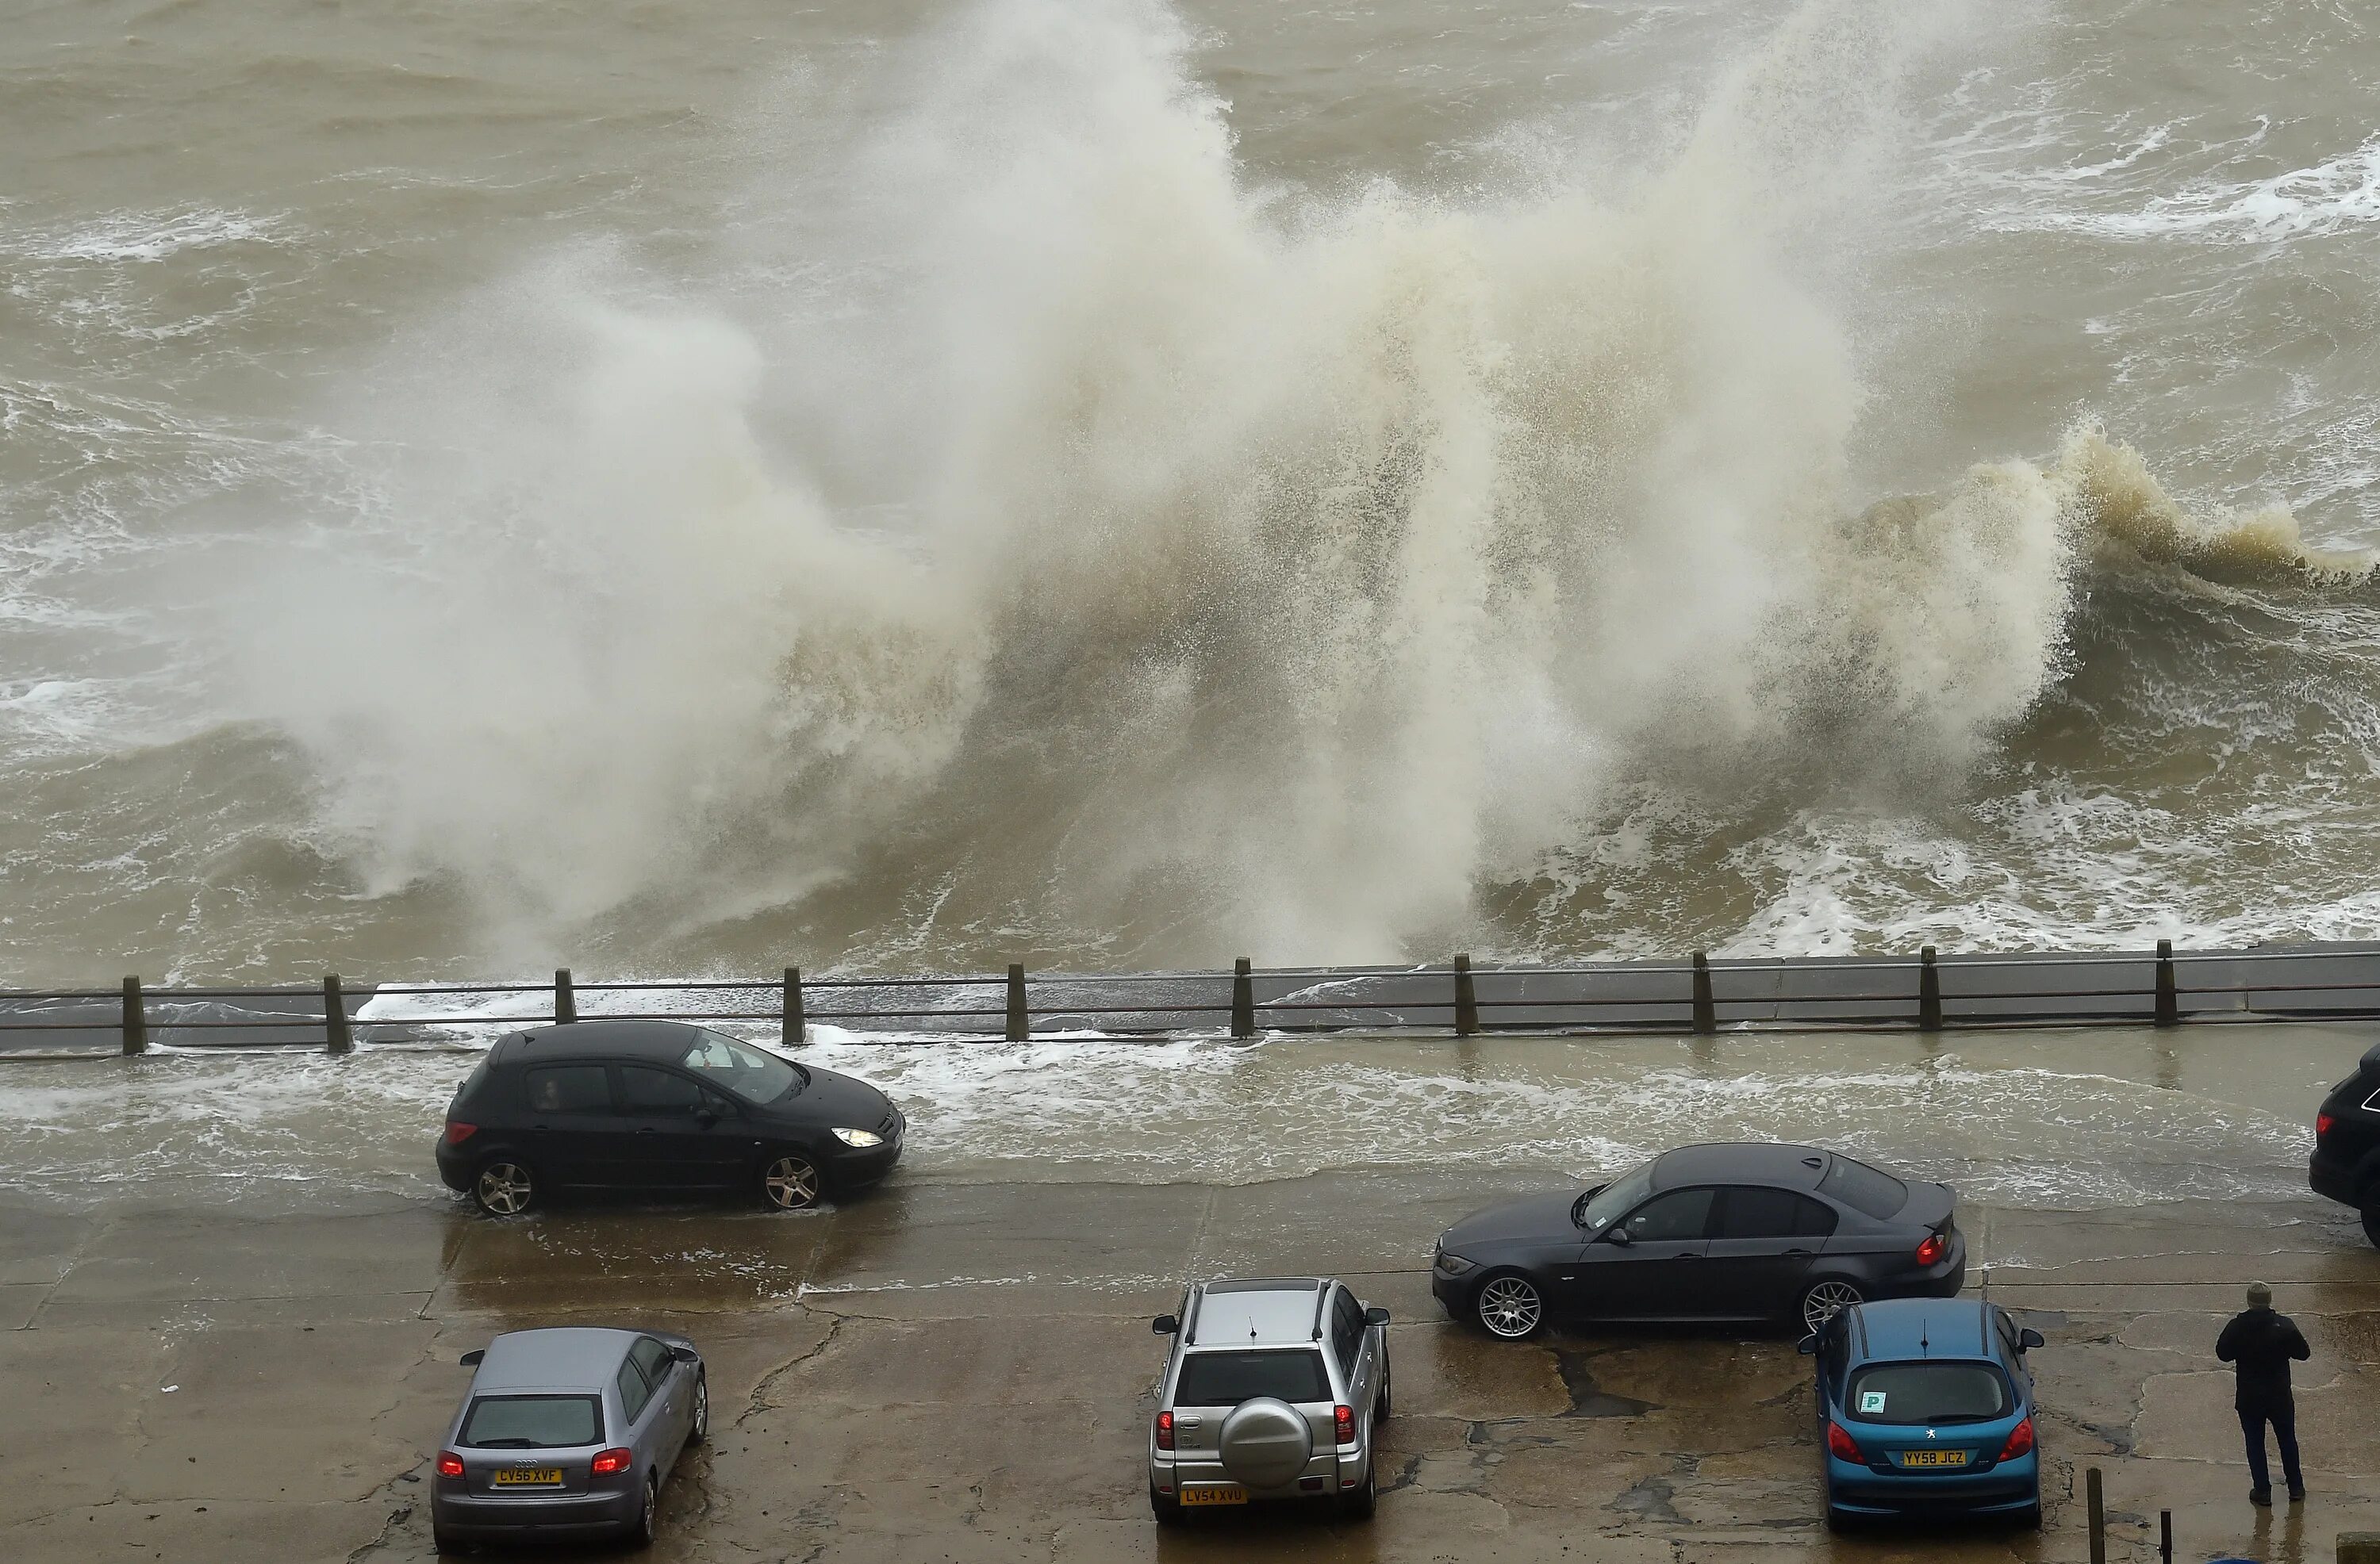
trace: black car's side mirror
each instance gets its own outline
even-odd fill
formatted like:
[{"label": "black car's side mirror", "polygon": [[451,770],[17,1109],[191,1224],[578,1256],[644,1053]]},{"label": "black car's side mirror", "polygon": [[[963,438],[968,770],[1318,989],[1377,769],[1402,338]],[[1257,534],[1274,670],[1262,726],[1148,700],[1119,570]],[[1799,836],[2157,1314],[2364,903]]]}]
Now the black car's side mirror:
[{"label": "black car's side mirror", "polygon": [[721,1115],[715,1110],[705,1109],[697,1111],[694,1116],[694,1121],[699,1128],[706,1130],[715,1126],[720,1121]]},{"label": "black car's side mirror", "polygon": [[1374,1306],[1367,1309],[1365,1315],[1365,1320],[1367,1327],[1385,1327],[1390,1323],[1390,1314],[1386,1308]]},{"label": "black car's side mirror", "polygon": [[2038,1330],[2028,1328],[2022,1330],[2019,1339],[2019,1349],[2020,1352],[2046,1345],[2046,1339]]},{"label": "black car's side mirror", "polygon": [[1633,1240],[1623,1227],[1614,1226],[1605,1235],[1608,1242],[1618,1246],[1626,1247],[1633,1244]]},{"label": "black car's side mirror", "polygon": [[477,1367],[484,1359],[484,1350],[473,1350],[463,1353],[458,1361],[461,1366]]},{"label": "black car's side mirror", "polygon": [[1797,1351],[1802,1356],[1815,1356],[1819,1350],[1819,1340],[1817,1334],[1814,1332],[1802,1337],[1797,1345]]},{"label": "black car's side mirror", "polygon": [[1180,1327],[1177,1317],[1172,1315],[1164,1315],[1156,1317],[1152,1322],[1152,1332],[1160,1335],[1173,1335],[1178,1333]]}]

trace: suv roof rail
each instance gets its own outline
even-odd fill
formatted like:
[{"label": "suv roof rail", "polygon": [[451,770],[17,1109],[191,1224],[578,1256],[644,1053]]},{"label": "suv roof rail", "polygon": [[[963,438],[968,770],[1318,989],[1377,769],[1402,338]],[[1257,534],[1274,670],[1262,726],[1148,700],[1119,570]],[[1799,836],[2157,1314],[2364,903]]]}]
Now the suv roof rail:
[{"label": "suv roof rail", "polygon": [[1201,1283],[1193,1283],[1185,1317],[1181,1326],[1180,1338],[1184,1343],[1195,1343],[1195,1334],[1199,1307],[1205,1294],[1205,1286]]},{"label": "suv roof rail", "polygon": [[1322,1340],[1324,1317],[1332,1284],[1329,1279],[1322,1279],[1318,1284],[1316,1311],[1311,1340],[1318,1341]]}]

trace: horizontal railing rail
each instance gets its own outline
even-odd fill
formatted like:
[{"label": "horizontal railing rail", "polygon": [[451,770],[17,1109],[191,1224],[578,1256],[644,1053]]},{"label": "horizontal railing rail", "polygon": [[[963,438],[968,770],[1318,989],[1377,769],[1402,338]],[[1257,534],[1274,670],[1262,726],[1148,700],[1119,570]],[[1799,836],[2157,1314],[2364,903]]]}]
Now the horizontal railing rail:
[{"label": "horizontal railing rail", "polygon": [[154,1043],[199,1048],[318,1046],[346,1053],[358,1043],[451,1046],[521,1026],[577,1020],[582,995],[594,1000],[593,1018],[774,1024],[786,1046],[803,1046],[810,1025],[826,1023],[876,1043],[1026,1039],[1055,1030],[1124,1037],[1220,1033],[1243,1040],[1269,1032],[1430,1031],[1463,1037],[1610,1032],[1653,1035],[1777,1029],[1989,1026],[2380,1017],[2380,943],[2179,952],[2164,940],[2154,951],[1940,955],[1710,959],[1475,967],[1466,955],[1441,965],[1257,968],[1244,958],[1230,972],[1033,973],[1014,964],[1002,975],[808,977],[792,966],[774,978],[617,978],[580,983],[563,968],[551,984],[407,982],[355,986],[332,974],[318,985],[149,987],[134,976],[115,988],[0,990],[0,1054],[55,1054],[60,1046],[115,1032],[121,1053],[141,1054]]}]

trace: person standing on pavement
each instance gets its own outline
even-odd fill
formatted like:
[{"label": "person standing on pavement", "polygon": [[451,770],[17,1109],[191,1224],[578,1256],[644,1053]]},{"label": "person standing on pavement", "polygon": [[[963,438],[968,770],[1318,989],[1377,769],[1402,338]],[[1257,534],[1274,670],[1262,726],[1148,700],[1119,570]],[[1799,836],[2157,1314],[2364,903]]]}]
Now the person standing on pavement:
[{"label": "person standing on pavement", "polygon": [[2274,1311],[2272,1288],[2259,1280],[2247,1288],[2248,1308],[2232,1318],[2220,1332],[2216,1350],[2218,1360],[2235,1364],[2235,1404],[2243,1433],[2252,1485],[2250,1502],[2267,1507],[2273,1502],[2265,1447],[2265,1426],[2269,1423],[2281,1457],[2289,1495],[2293,1502],[2305,1497],[2295,1430],[2290,1362],[2309,1360],[2312,1351],[2294,1321]]}]

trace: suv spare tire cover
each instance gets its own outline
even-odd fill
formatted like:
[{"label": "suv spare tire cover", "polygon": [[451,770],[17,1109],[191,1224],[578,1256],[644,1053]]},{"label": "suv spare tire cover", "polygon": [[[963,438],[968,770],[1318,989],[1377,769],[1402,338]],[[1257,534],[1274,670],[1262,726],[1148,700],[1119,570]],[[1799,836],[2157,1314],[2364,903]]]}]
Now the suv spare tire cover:
[{"label": "suv spare tire cover", "polygon": [[1305,1415],[1290,1404],[1276,1398],[1263,1397],[1242,1402],[1224,1419],[1218,1440],[1221,1463],[1232,1477],[1250,1488],[1275,1488],[1288,1485],[1304,1473],[1313,1451],[1313,1434]]}]

